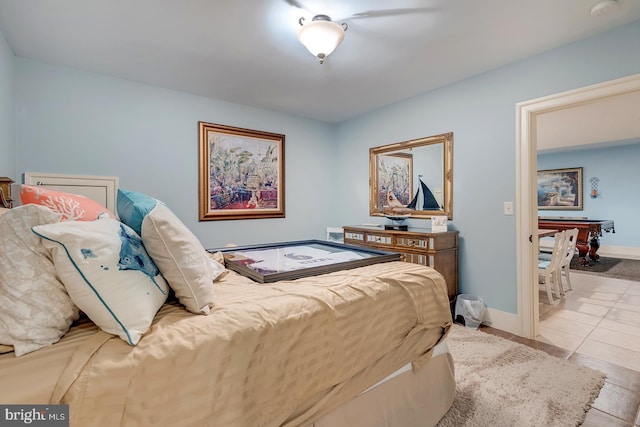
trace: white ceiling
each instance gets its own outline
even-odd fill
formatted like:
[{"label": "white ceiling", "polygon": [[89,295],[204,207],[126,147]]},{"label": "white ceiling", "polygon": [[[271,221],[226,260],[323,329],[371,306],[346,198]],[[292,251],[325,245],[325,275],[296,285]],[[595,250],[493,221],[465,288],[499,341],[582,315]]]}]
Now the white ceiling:
[{"label": "white ceiling", "polygon": [[583,103],[549,113],[537,115],[537,145],[538,151],[554,151],[581,148],[591,148],[632,143],[640,143],[640,91],[633,91],[625,94],[602,98],[595,101]]},{"label": "white ceiling", "polygon": [[[599,0],[395,0],[348,0],[0,0],[0,28],[16,55],[154,85],[330,122],[339,122],[433,89],[570,42],[640,19],[640,0],[618,0],[618,7],[604,16],[591,16],[590,9]],[[316,13],[326,13],[339,23],[346,22],[349,26],[343,44],[321,65],[296,39],[299,17],[310,19]]]}]

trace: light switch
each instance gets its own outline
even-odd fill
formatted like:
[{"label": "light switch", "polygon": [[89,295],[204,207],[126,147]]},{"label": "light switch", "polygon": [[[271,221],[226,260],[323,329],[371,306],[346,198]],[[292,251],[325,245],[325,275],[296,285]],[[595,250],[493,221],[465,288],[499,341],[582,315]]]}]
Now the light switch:
[{"label": "light switch", "polygon": [[513,207],[513,202],[509,201],[505,202],[504,203],[504,215],[512,215],[514,214]]}]

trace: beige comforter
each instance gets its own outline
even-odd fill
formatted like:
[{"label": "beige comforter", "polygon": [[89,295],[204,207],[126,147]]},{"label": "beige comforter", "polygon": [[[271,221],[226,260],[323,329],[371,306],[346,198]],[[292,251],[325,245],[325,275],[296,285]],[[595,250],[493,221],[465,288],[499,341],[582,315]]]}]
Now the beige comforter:
[{"label": "beige comforter", "polygon": [[[216,307],[209,316],[191,314],[176,304],[166,304],[157,316],[151,329],[134,348],[117,338],[98,331],[88,322],[73,329],[60,343],[19,358],[10,354],[0,355],[1,403],[69,403],[72,426],[293,426],[302,425],[340,405],[407,362],[413,361],[415,370],[430,356],[430,350],[446,333],[451,323],[446,285],[441,275],[429,268],[410,263],[390,262],[313,277],[262,286],[231,271],[216,286]],[[37,377],[46,379],[35,384]]]}]

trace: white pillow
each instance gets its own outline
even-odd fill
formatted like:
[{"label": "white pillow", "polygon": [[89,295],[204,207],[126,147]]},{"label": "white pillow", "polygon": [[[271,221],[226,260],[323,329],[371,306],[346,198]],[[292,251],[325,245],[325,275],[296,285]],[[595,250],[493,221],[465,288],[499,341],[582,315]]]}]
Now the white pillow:
[{"label": "white pillow", "polygon": [[117,207],[119,218],[135,230],[139,230],[145,247],[182,304],[191,312],[198,314],[209,314],[214,302],[214,292],[213,281],[226,271],[225,267],[210,260],[203,245],[181,220],[163,203],[147,195],[127,190],[119,189]]},{"label": "white pillow", "polygon": [[53,264],[49,257],[49,252],[38,237],[31,232],[31,228],[43,224],[58,223],[61,219],[61,215],[41,206],[30,204],[10,209],[0,217],[0,345],[13,345],[16,357],[57,342],[67,331],[72,323],[78,316],[78,310],[67,293],[63,285],[57,278]]},{"label": "white pillow", "polygon": [[43,238],[43,244],[52,251],[55,268],[73,301],[97,325],[106,332],[117,335],[131,345],[137,344],[141,337],[149,328],[157,312],[166,300],[169,287],[156,266],[146,252],[140,238],[132,229],[116,220],[104,216],[97,220],[91,221],[70,221],[34,227],[32,231]]}]

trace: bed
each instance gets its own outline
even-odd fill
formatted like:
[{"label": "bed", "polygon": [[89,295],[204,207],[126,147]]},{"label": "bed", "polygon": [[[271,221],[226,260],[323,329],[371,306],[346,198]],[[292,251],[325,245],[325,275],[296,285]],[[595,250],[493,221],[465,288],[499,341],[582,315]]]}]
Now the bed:
[{"label": "bed", "polygon": [[[269,284],[259,284],[222,266],[220,254],[202,252],[213,263],[219,263],[223,272],[213,281],[213,299],[208,313],[197,313],[180,291],[170,292],[153,315],[149,327],[133,345],[115,332],[109,333],[90,316],[81,313],[57,342],[19,356],[9,346],[0,346],[1,404],[69,404],[71,426],[119,426],[175,425],[188,426],[416,426],[435,425],[452,404],[454,391],[453,362],[444,341],[452,322],[444,278],[431,268],[409,263],[389,262]],[[109,225],[120,220],[111,218]]]}]

